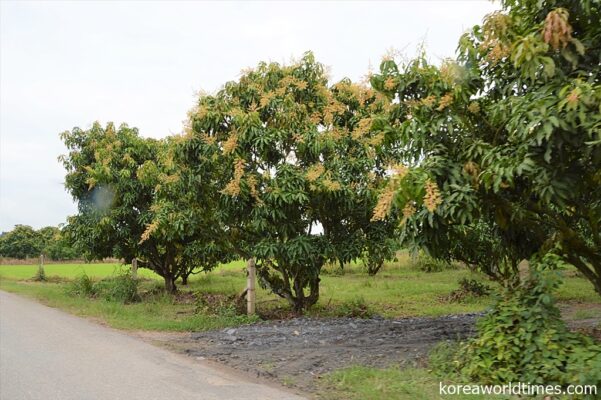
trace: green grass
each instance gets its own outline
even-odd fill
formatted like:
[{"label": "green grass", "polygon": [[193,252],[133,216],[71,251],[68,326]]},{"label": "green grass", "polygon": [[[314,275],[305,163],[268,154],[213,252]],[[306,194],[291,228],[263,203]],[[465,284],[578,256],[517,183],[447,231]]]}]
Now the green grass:
[{"label": "green grass", "polygon": [[[98,299],[90,299],[71,296],[66,293],[67,285],[54,283],[20,282],[3,279],[0,282],[0,289],[35,299],[49,306],[59,308],[79,316],[91,318],[119,329],[134,330],[183,331],[194,331],[216,329],[233,326],[255,321],[255,319],[244,316],[226,316],[195,314],[195,304],[184,304],[178,303],[168,296],[160,295],[140,303],[125,304]],[[144,284],[149,287],[148,282]]]},{"label": "green grass", "polygon": [[[443,298],[458,287],[458,279],[467,278],[485,280],[483,276],[465,269],[450,269],[439,272],[425,273],[417,268],[406,253],[402,253],[396,262],[386,264],[377,276],[371,277],[364,272],[361,265],[356,263],[348,265],[341,272],[337,266],[327,266],[322,273],[320,301],[308,314],[314,316],[331,316],[348,315],[359,306],[367,307],[370,313],[390,317],[431,316],[482,311],[493,303],[490,297],[470,298],[458,303],[449,302]],[[245,320],[194,314],[194,305],[177,303],[167,296],[148,299],[140,303],[124,305],[97,299],[85,299],[69,296],[66,292],[67,283],[36,283],[29,281],[37,271],[37,265],[0,265],[0,288],[9,291],[32,297],[51,306],[61,308],[78,315],[100,319],[113,327],[126,329],[165,330],[185,331],[216,328],[241,323]],[[188,286],[178,286],[184,291],[231,295],[239,293],[245,286],[244,261],[237,261],[219,267],[214,271],[192,276]],[[46,276],[71,280],[85,273],[96,280],[113,275],[129,267],[116,264],[50,264],[45,267]],[[559,301],[601,304],[601,300],[586,279],[571,274],[558,292]],[[257,310],[287,309],[287,303],[262,288],[257,289]],[[139,276],[145,278],[143,286],[147,289],[161,286],[160,277],[147,269],[139,269]]]},{"label": "green grass", "polygon": [[[385,399],[408,400],[429,400],[450,398],[461,400],[483,400],[491,398],[484,395],[440,395],[440,379],[425,369],[421,368],[409,368],[403,369],[396,367],[381,369],[355,366],[328,374],[321,383],[322,392],[320,397],[324,399],[339,400],[374,400]],[[502,396],[494,396],[495,399],[503,400],[509,398]],[[443,384],[453,384],[453,382],[443,382]]]},{"label": "green grass", "polygon": [[[43,267],[48,277],[52,276],[72,279],[85,273],[92,278],[103,278],[121,271],[130,266],[124,266],[116,263],[106,264],[99,263],[97,264],[48,264]],[[22,279],[28,279],[34,276],[38,269],[38,265],[0,265],[0,279],[9,279],[13,280]],[[157,279],[161,278],[150,270],[144,269],[139,269],[139,276]]]}]

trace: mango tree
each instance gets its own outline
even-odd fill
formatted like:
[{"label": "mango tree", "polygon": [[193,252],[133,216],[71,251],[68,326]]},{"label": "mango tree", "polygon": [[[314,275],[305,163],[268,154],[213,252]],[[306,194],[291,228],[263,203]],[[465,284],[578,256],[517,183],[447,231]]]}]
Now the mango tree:
[{"label": "mango tree", "polygon": [[408,166],[394,176],[381,194],[376,220],[393,209],[400,213],[405,242],[424,247],[436,256],[459,259],[482,268],[492,276],[511,281],[520,260],[554,252],[573,265],[594,285],[596,291],[601,295],[601,85],[601,14],[599,1],[563,1],[507,0],[502,2],[503,10],[487,16],[482,26],[476,26],[460,39],[458,59],[435,67],[422,57],[400,66],[390,59],[382,63],[380,73],[372,78],[372,86],[395,101],[386,129]]},{"label": "mango tree", "polygon": [[16,225],[10,232],[3,232],[0,236],[0,256],[12,258],[23,259],[33,257],[39,257],[44,248],[44,243],[43,236],[40,232],[35,230],[31,227],[26,225]]},{"label": "mango tree", "polygon": [[137,129],[122,125],[117,129],[110,123],[104,128],[96,122],[89,130],[74,129],[61,135],[70,153],[61,157],[67,172],[65,186],[78,204],[78,214],[69,218],[67,233],[89,259],[101,259],[107,257],[118,257],[129,263],[135,258],[139,258],[139,266],[151,269],[165,280],[165,290],[171,293],[176,290],[175,282],[178,277],[189,275],[190,270],[195,267],[210,268],[216,264],[213,255],[207,257],[207,248],[212,249],[210,241],[204,241],[208,235],[205,231],[197,232],[195,228],[204,225],[194,218],[203,213],[185,207],[186,196],[177,191],[181,187],[174,164],[170,161],[169,141],[143,138],[138,135]]},{"label": "mango tree", "polygon": [[261,284],[288,301],[296,312],[300,313],[317,302],[319,295],[319,276],[322,266],[329,261],[349,262],[363,253],[365,235],[362,229],[373,223],[369,221],[376,199],[377,176],[382,176],[386,169],[377,153],[384,136],[373,132],[372,125],[378,123],[377,116],[388,103],[383,96],[345,80],[330,88],[323,68],[309,52],[299,61],[288,66],[262,63],[255,69],[245,72],[237,82],[229,82],[216,95],[202,95],[196,108],[191,111],[185,139],[178,146],[179,161],[186,166],[190,181],[199,180],[210,171],[214,174],[211,180],[221,195],[220,219],[224,224],[224,231],[239,257],[254,257]]}]

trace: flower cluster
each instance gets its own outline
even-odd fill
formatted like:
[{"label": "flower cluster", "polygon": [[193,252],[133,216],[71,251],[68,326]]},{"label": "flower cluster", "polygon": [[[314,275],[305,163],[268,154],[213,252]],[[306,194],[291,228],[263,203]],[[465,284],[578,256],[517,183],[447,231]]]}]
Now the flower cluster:
[{"label": "flower cluster", "polygon": [[237,145],[238,140],[238,136],[236,133],[232,133],[227,139],[227,140],[223,142],[223,154],[226,155],[231,154],[235,149]]},{"label": "flower cluster", "polygon": [[352,135],[353,140],[358,140],[369,132],[371,128],[372,123],[372,119],[370,118],[365,118],[361,120],[360,120],[356,126],[353,130]]},{"label": "flower cluster", "polygon": [[158,221],[153,221],[153,222],[147,225],[145,230],[141,236],[139,243],[140,244],[148,240],[153,233],[158,229],[159,225]]},{"label": "flower cluster", "polygon": [[329,178],[325,178],[322,183],[325,188],[329,191],[337,191],[341,189],[341,185],[339,182],[332,180]]},{"label": "flower cluster", "polygon": [[401,226],[405,224],[408,219],[415,214],[417,210],[413,202],[409,201],[410,202],[407,202],[402,211],[403,218],[402,219],[400,223]]},{"label": "flower cluster", "polygon": [[424,98],[420,101],[421,105],[428,107],[432,107],[436,100],[435,96],[431,95],[430,95],[425,98]]},{"label": "flower cluster", "polygon": [[504,58],[509,56],[511,52],[511,44],[507,42],[507,35],[511,22],[511,18],[507,15],[500,12],[495,12],[486,16],[482,29],[484,39],[480,46],[483,51],[487,51],[486,59],[491,63],[496,64]]},{"label": "flower cluster", "polygon": [[478,114],[480,111],[480,105],[476,102],[471,102],[467,108],[470,113],[474,114]]},{"label": "flower cluster", "polygon": [[371,221],[379,221],[384,220],[389,213],[392,204],[396,193],[396,186],[389,183],[381,194],[376,205],[372,216]]},{"label": "flower cluster", "polygon": [[222,191],[222,193],[228,195],[236,197],[240,194],[241,187],[240,186],[241,180],[244,175],[244,160],[241,159],[237,159],[234,166],[234,177],[226,186]]},{"label": "flower cluster", "polygon": [[438,108],[437,109],[438,111],[442,111],[450,105],[453,101],[453,96],[451,92],[448,93],[441,97]]},{"label": "flower cluster", "polygon": [[321,164],[315,164],[309,168],[306,174],[306,177],[309,182],[315,182],[325,171],[325,167]]},{"label": "flower cluster", "polygon": [[397,84],[394,78],[392,77],[388,77],[384,83],[384,88],[387,90],[393,90],[396,86]]},{"label": "flower cluster", "polygon": [[550,12],[549,12],[545,20],[542,34],[543,36],[543,40],[555,50],[565,48],[572,39],[573,27],[568,23],[569,14],[567,10],[563,8],[558,8]]},{"label": "flower cluster", "polygon": [[438,186],[436,183],[429,179],[428,179],[425,184],[426,193],[423,200],[426,208],[429,212],[433,213],[442,202],[442,200]]}]

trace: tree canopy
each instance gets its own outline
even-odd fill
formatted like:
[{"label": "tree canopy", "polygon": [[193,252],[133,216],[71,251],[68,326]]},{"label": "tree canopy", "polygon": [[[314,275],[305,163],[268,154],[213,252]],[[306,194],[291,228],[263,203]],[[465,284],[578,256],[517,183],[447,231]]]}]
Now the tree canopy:
[{"label": "tree canopy", "polygon": [[434,257],[459,260],[507,284],[515,281],[520,261],[553,252],[574,266],[601,291],[601,90],[599,84],[601,37],[599,2],[592,1],[503,1],[502,8],[460,38],[458,57],[434,66],[423,54],[409,62],[382,61],[379,73],[370,77],[371,87],[345,79],[331,85],[322,66],[310,52],[290,65],[263,62],[211,95],[203,94],[189,116],[184,133],[161,140],[143,139],[134,128],[95,125],[88,131],[76,129],[63,135],[70,152],[63,160],[68,171],[67,187],[79,204],[79,214],[70,220],[69,232],[91,257],[117,256],[129,261],[136,256],[165,279],[166,287],[172,292],[175,280],[234,257],[255,258],[262,284],[290,302],[298,313],[316,302],[319,295],[319,273],[325,262],[344,263],[360,257],[374,274],[386,258],[392,258],[399,243],[426,249]]},{"label": "tree canopy", "polygon": [[315,303],[319,295],[319,272],[326,261],[348,262],[368,250],[375,258],[376,248],[366,248],[364,243],[392,234],[395,226],[388,221],[370,222],[372,210],[376,202],[376,188],[385,171],[381,157],[374,157],[383,143],[383,134],[372,134],[371,127],[388,103],[384,97],[365,87],[344,80],[330,87],[322,65],[316,62],[312,54],[308,52],[302,59],[288,66],[263,63],[243,74],[239,81],[227,83],[216,95],[203,95],[190,115],[189,130],[179,144],[182,164],[187,168],[192,180],[198,180],[211,169],[216,175],[212,180],[221,196],[219,210],[228,240],[240,256],[256,258],[258,274],[263,285],[287,300],[299,312]]},{"label": "tree canopy", "polygon": [[601,295],[601,96],[600,75],[601,45],[600,4],[593,1],[503,1],[503,10],[487,16],[482,26],[476,26],[460,39],[458,60],[446,60],[439,68],[430,64],[424,56],[400,65],[391,60],[382,62],[380,73],[372,77],[372,86],[396,101],[384,132],[392,137],[403,154],[407,167],[394,176],[380,198],[380,212],[373,216],[377,220],[392,208],[401,212],[404,242],[424,247],[438,257],[458,259],[480,267],[491,275],[505,279],[515,275],[519,261],[549,252],[560,254],[593,283]]},{"label": "tree canopy", "polygon": [[187,276],[196,268],[211,269],[221,259],[223,253],[215,250],[208,231],[199,216],[206,216],[209,204],[204,202],[202,213],[196,213],[196,208],[187,203],[188,199],[186,192],[174,170],[170,143],[171,139],[158,140],[139,137],[137,130],[124,124],[117,129],[110,123],[104,128],[97,123],[87,131],[76,128],[62,135],[69,152],[62,160],[67,170],[66,187],[78,203],[79,214],[69,218],[68,232],[72,240],[82,248],[88,258],[97,259],[108,257],[118,257],[128,263],[137,258],[141,267],[149,268],[165,279],[166,291],[176,291],[175,280]]},{"label": "tree canopy", "polygon": [[42,254],[53,260],[63,260],[74,259],[79,255],[77,250],[70,245],[61,228],[49,226],[40,229],[36,231],[32,227],[25,225],[16,225],[11,231],[3,233],[0,237],[0,256],[4,257],[20,259],[33,258],[38,257]]}]

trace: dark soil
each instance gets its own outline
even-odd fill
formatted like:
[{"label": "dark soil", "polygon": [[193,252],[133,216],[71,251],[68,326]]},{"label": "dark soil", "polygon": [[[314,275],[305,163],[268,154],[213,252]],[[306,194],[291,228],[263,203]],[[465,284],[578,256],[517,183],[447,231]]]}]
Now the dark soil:
[{"label": "dark soil", "polygon": [[[318,381],[321,376],[331,371],[356,365],[376,367],[401,366],[424,366],[430,349],[441,341],[463,339],[475,334],[475,319],[483,314],[464,314],[433,318],[384,319],[379,317],[366,319],[356,318],[295,318],[276,321],[270,321],[228,329],[187,334],[176,334],[168,333],[141,336],[154,342],[199,359],[212,360],[257,376],[262,379],[274,380],[305,393],[314,393],[319,389]],[[562,304],[561,311],[570,328],[601,339],[601,307],[597,304]],[[207,302],[215,301],[220,304],[223,299],[207,298]]]},{"label": "dark soil", "polygon": [[215,331],[193,333],[187,338],[180,338],[173,347],[191,356],[217,361],[237,369],[281,382],[307,392],[315,391],[317,386],[315,380],[330,371],[354,365],[385,367],[392,365],[423,365],[430,349],[440,341],[462,339],[474,334],[474,323],[478,313],[434,318],[416,318],[393,320],[380,318],[364,319],[351,318],[325,319],[299,318],[275,322],[268,322]]}]

